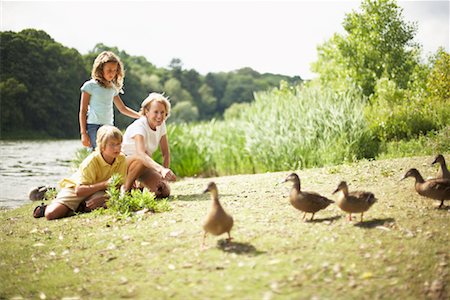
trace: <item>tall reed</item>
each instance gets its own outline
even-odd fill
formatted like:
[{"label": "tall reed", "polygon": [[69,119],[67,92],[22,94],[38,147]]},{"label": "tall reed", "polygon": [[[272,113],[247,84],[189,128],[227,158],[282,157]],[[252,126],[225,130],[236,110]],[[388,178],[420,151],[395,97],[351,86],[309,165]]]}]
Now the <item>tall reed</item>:
[{"label": "tall reed", "polygon": [[345,161],[352,161],[364,157],[373,157],[378,149],[376,143],[371,144],[371,138],[363,115],[364,101],[360,93],[356,91],[350,91],[344,94],[337,94],[329,90],[312,87],[290,87],[282,84],[280,88],[271,91],[256,93],[255,102],[243,109],[239,119],[192,124],[170,124],[168,129],[173,169],[178,176],[205,176],[287,170],[338,163]]},{"label": "tall reed", "polygon": [[[247,110],[242,113],[242,118],[249,124],[246,128],[247,147],[252,154],[257,172],[273,171],[294,169],[338,163],[344,161],[353,161],[363,157],[373,156],[377,153],[367,148],[371,140],[370,133],[367,128],[363,112],[365,102],[361,94],[356,90],[350,90],[345,93],[335,93],[328,89],[311,86],[301,87],[290,87],[281,85],[280,89],[256,94],[255,101]],[[369,147],[376,148],[376,143]]]}]

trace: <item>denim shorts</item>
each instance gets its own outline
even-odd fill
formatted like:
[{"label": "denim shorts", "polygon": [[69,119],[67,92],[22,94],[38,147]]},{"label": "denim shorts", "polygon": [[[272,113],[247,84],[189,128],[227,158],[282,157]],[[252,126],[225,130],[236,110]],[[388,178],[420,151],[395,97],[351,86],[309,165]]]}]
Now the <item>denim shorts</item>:
[{"label": "denim shorts", "polygon": [[87,124],[87,132],[90,139],[91,145],[91,150],[95,150],[96,146],[96,141],[97,133],[98,129],[103,125],[95,124]]}]

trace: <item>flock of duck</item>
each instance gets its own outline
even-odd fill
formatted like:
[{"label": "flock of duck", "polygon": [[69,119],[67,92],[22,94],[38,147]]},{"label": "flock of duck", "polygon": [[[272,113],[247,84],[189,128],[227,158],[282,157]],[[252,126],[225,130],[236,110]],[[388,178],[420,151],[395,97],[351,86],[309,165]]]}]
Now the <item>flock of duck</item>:
[{"label": "flock of duck", "polygon": [[[415,168],[409,169],[401,179],[402,180],[411,177],[415,177],[415,189],[418,194],[428,198],[441,201],[439,208],[442,208],[445,200],[450,200],[450,173],[446,165],[445,158],[440,154],[435,157],[432,165],[439,163],[440,167],[436,177],[424,180],[419,171]],[[210,192],[212,201],[211,207],[203,223],[204,234],[202,243],[202,247],[204,247],[206,237],[208,233],[215,235],[228,234],[227,242],[231,240],[231,230],[234,224],[233,217],[224,210],[219,201],[217,185],[210,181],[204,193]],[[315,213],[326,208],[335,201],[329,199],[315,192],[302,191],[299,177],[296,173],[292,173],[282,182],[292,182],[293,186],[289,196],[289,200],[292,206],[298,210],[303,212],[303,220],[307,213],[312,213],[311,220],[313,220]],[[336,202],[339,208],[348,214],[350,222],[352,213],[361,213],[360,221],[363,222],[363,214],[378,200],[373,193],[365,191],[355,191],[349,192],[346,181],[341,181],[333,194],[338,194]]]}]

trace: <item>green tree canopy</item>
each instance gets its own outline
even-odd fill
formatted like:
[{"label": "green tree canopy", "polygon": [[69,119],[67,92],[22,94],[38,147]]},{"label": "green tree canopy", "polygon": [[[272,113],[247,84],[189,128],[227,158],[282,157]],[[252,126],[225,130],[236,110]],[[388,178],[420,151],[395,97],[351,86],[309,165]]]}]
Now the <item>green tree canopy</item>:
[{"label": "green tree canopy", "polygon": [[82,56],[74,49],[67,48],[56,42],[47,34],[43,31],[31,29],[27,29],[18,33],[12,32],[0,32],[1,75],[0,79],[1,91],[1,135],[8,137],[13,130],[16,137],[29,136],[33,133],[38,133],[42,136],[67,137],[78,135],[79,130],[78,125],[79,90],[83,79],[87,76],[83,63]]},{"label": "green tree canopy", "polygon": [[329,40],[318,47],[318,59],[312,66],[313,71],[319,73],[321,81],[335,88],[344,88],[351,84],[356,84],[366,96],[373,94],[376,81],[383,77],[393,81],[400,88],[406,88],[410,79],[410,75],[419,61],[420,47],[412,41],[416,32],[416,24],[411,24],[403,20],[402,11],[393,0],[364,0],[361,5],[361,12],[353,12],[346,15],[343,24],[346,34],[342,35],[336,34]]}]

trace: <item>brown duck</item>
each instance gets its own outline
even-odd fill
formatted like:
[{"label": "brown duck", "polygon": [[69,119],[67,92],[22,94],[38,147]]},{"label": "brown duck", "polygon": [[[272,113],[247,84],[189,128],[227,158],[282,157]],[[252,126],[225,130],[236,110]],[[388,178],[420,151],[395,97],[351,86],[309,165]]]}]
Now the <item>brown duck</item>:
[{"label": "brown duck", "polygon": [[349,193],[347,184],[345,181],[341,181],[336,189],[333,194],[340,192],[337,198],[337,204],[341,209],[349,214],[349,221],[353,220],[352,219],[351,213],[361,213],[361,222],[363,222],[363,215],[377,200],[374,194],[370,192],[360,191],[354,191]]},{"label": "brown duck", "polygon": [[307,213],[312,213],[311,220],[313,220],[314,214],[320,210],[324,209],[332,203],[335,202],[317,193],[313,192],[309,192],[301,191],[300,177],[295,173],[293,173],[286,177],[286,179],[282,182],[293,182],[293,186],[290,193],[289,199],[292,206],[300,211],[304,212],[303,219],[304,219]]},{"label": "brown duck", "polygon": [[203,223],[204,234],[202,243],[202,247],[204,247],[205,240],[207,233],[210,233],[217,236],[227,232],[228,235],[227,243],[232,239],[230,233],[233,226],[233,219],[231,215],[227,214],[221,205],[219,201],[218,194],[218,190],[216,185],[214,182],[210,182],[203,193],[210,192],[212,201],[212,204],[207,216]]},{"label": "brown duck", "polygon": [[448,169],[447,168],[444,156],[440,154],[438,154],[432,163],[432,165],[438,163],[440,164],[440,168],[437,174],[436,178],[439,178],[450,179],[450,173]]},{"label": "brown duck", "polygon": [[439,208],[443,206],[444,201],[450,199],[450,179],[441,178],[437,178],[429,179],[425,181],[417,169],[413,168],[406,172],[406,174],[400,179],[402,180],[409,177],[415,177],[415,189],[417,193],[425,197],[441,201]]},{"label": "brown duck", "polygon": [[47,186],[37,186],[39,187],[32,188],[29,192],[29,199],[32,201],[40,201],[44,199],[45,197],[46,192],[49,190],[55,190],[55,188]]}]

